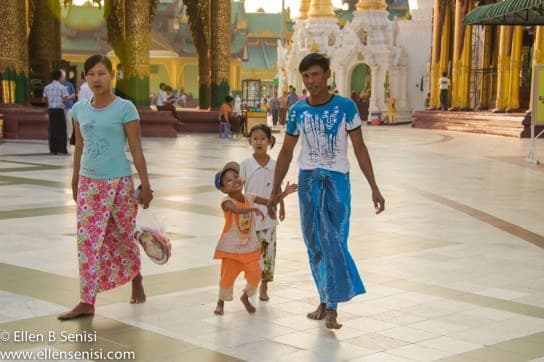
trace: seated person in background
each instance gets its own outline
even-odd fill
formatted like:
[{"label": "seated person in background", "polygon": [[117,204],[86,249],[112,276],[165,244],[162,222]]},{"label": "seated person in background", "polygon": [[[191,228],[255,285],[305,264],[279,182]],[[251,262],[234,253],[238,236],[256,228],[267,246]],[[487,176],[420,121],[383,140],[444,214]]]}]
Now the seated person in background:
[{"label": "seated person in background", "polygon": [[168,85],[161,83],[160,85],[160,89],[157,96],[156,103],[157,109],[163,111],[170,111],[173,116],[178,122],[181,121],[176,111],[176,109],[172,102],[173,98],[172,93],[172,88]]}]

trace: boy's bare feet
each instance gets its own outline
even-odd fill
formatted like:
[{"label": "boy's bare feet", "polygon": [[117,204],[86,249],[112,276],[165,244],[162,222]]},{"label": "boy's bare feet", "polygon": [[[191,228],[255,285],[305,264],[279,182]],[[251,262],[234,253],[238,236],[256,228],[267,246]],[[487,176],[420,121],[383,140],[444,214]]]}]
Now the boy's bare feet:
[{"label": "boy's bare feet", "polygon": [[71,310],[67,312],[60,314],[58,317],[59,320],[67,320],[85,316],[89,316],[94,315],[95,310],[94,309],[94,305],[81,302],[77,305]]},{"label": "boy's bare feet", "polygon": [[307,318],[315,320],[321,320],[325,318],[326,304],[324,303],[320,303],[316,310],[307,314]]},{"label": "boy's bare feet", "polygon": [[249,296],[244,292],[241,297],[240,299],[244,305],[248,313],[252,314],[255,313],[256,309],[250,302],[249,300]]},{"label": "boy's bare feet", "polygon": [[342,326],[342,324],[338,323],[337,318],[337,310],[335,309],[326,309],[325,318],[326,327],[329,329],[340,329]]},{"label": "boy's bare feet", "polygon": [[219,299],[217,303],[216,309],[214,310],[214,314],[217,315],[223,315],[224,313],[224,301],[220,299]]},{"label": "boy's bare feet", "polygon": [[261,282],[259,294],[259,299],[262,301],[267,301],[270,299],[267,293],[267,281],[263,280]]},{"label": "boy's bare feet", "polygon": [[130,301],[131,304],[140,304],[145,302],[146,301],[146,297],[143,286],[142,282],[143,278],[140,273],[135,277],[133,278],[132,283],[132,295]]}]

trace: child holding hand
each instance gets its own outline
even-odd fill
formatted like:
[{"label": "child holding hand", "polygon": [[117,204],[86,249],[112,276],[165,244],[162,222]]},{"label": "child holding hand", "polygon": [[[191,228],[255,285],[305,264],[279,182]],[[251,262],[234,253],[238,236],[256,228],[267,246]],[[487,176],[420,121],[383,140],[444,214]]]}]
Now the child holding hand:
[{"label": "child holding hand", "polygon": [[[243,182],[239,175],[241,166],[235,162],[229,162],[220,171],[216,173],[214,181],[216,188],[228,195],[221,201],[221,206],[225,219],[225,224],[214,254],[214,259],[221,259],[221,269],[219,297],[214,314],[223,316],[224,310],[224,301],[231,301],[233,297],[233,287],[235,279],[243,270],[247,284],[240,299],[248,313],[255,313],[255,308],[248,299],[255,294],[261,278],[260,248],[255,229],[255,215],[265,217],[262,212],[255,204],[267,205],[268,199],[253,195],[243,195]],[[297,185],[288,183],[284,191],[279,196],[280,200],[297,190]]]}]

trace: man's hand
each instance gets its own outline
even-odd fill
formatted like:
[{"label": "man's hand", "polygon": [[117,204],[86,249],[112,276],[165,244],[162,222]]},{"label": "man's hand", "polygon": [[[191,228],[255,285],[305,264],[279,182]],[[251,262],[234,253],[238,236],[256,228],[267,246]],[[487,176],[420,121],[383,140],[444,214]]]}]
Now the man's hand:
[{"label": "man's hand", "polygon": [[379,190],[375,189],[377,190],[373,190],[372,195],[372,197],[376,212],[376,214],[378,214],[385,210],[385,200],[381,194]]}]

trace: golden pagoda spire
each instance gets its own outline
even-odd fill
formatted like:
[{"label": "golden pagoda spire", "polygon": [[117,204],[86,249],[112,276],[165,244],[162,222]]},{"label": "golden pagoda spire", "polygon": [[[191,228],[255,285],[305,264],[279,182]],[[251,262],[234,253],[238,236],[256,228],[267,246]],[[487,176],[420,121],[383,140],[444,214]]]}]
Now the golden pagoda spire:
[{"label": "golden pagoda spire", "polygon": [[310,9],[308,15],[309,18],[321,18],[336,17],[331,0],[311,0],[310,5]]},{"label": "golden pagoda spire", "polygon": [[310,7],[310,0],[301,0],[300,3],[299,10],[299,14],[298,18],[301,19],[306,19],[308,18],[308,14]]},{"label": "golden pagoda spire", "polygon": [[388,7],[387,6],[386,2],[383,0],[359,0],[357,4],[356,5],[356,9],[359,10],[384,10]]}]

